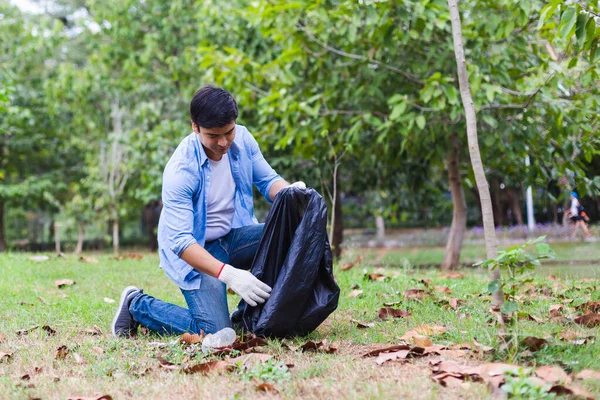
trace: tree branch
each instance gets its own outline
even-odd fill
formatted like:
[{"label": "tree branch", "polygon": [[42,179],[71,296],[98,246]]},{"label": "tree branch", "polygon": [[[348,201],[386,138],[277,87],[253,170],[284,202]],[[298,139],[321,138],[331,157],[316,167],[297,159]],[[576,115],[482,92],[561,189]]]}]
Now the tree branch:
[{"label": "tree branch", "polygon": [[426,85],[421,80],[414,76],[393,66],[389,65],[377,60],[371,59],[368,57],[361,55],[345,52],[332,47],[327,44],[328,43],[323,42],[307,31],[305,27],[301,25],[298,25],[298,30],[303,31],[310,40],[318,44],[328,51],[341,56],[357,60],[364,61],[377,65],[383,68],[393,72],[397,73],[402,76],[409,81],[423,86]]},{"label": "tree branch", "polygon": [[[495,104],[483,105],[477,112],[487,109],[522,109],[528,107],[532,100],[555,74],[555,72],[553,72],[545,79],[544,83],[537,88],[534,92],[530,93],[528,99],[524,103],[520,104]],[[521,95],[521,93],[518,94]]]}]

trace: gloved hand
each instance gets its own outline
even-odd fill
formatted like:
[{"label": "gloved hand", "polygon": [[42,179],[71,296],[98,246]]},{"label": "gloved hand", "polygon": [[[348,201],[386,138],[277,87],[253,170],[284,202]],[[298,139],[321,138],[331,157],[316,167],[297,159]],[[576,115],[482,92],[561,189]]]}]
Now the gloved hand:
[{"label": "gloved hand", "polygon": [[228,286],[245,300],[250,306],[254,307],[265,302],[269,297],[272,289],[258,279],[248,271],[234,268],[232,265],[226,264],[221,271],[217,278]]},{"label": "gloved hand", "polygon": [[301,189],[306,189],[306,184],[302,181],[298,181],[291,184],[290,187],[295,187]]}]

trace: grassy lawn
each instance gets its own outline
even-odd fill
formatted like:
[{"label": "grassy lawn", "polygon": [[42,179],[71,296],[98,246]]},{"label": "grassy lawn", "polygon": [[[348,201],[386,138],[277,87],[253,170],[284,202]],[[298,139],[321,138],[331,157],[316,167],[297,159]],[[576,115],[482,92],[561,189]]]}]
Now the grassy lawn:
[{"label": "grassy lawn", "polygon": [[[444,387],[432,381],[429,362],[444,357],[437,355],[413,359],[407,362],[391,361],[378,366],[372,358],[361,358],[362,354],[384,345],[397,344],[407,331],[423,324],[445,326],[445,333],[430,336],[435,344],[448,345],[474,341],[499,349],[496,329],[490,322],[486,272],[475,269],[464,270],[463,278],[444,278],[439,271],[412,269],[411,264],[440,262],[442,249],[404,249],[387,254],[379,262],[402,263],[404,258],[409,259],[404,268],[375,268],[370,265],[379,255],[362,251],[367,256],[364,262],[348,271],[336,270],[336,278],[342,290],[339,307],[319,329],[307,337],[282,341],[270,340],[266,351],[284,364],[294,364],[287,372],[274,368],[274,362],[259,364],[253,371],[187,375],[160,367],[156,354],[173,363],[195,363],[216,358],[179,344],[177,337],[141,335],[134,339],[115,339],[110,336],[110,324],[120,293],[125,285],[134,284],[153,296],[184,306],[180,292],[161,271],[155,254],[145,254],[142,260],[117,260],[107,255],[91,255],[101,261],[96,264],[79,261],[78,257],[59,258],[53,255],[45,263],[28,260],[29,254],[0,254],[0,335],[0,353],[12,353],[11,359],[2,358],[0,364],[0,397],[8,399],[36,398],[57,399],[111,395],[114,399],[133,398],[321,398],[368,399],[409,398],[426,399],[449,398],[487,398],[491,394],[483,383],[468,383],[454,387]],[[548,345],[533,353],[519,349],[458,357],[458,363],[473,365],[489,361],[501,361],[530,366],[559,365],[569,373],[587,369],[600,370],[600,348],[591,339],[581,346],[564,342],[557,336],[562,332],[575,332],[592,337],[597,336],[599,328],[585,328],[570,322],[551,322],[548,317],[551,305],[564,304],[564,315],[574,314],[581,303],[600,300],[600,291],[595,280],[575,278],[567,273],[555,280],[539,274],[520,299],[519,312],[538,318],[543,322],[516,318],[509,335],[519,338],[534,336],[548,339]],[[560,259],[600,257],[597,244],[553,245]],[[300,352],[297,348],[308,340],[338,343],[339,351],[334,354]],[[379,319],[376,311],[387,302],[399,302],[397,307],[412,313],[410,318]],[[428,295],[420,301],[404,299],[403,292],[411,288],[425,289]],[[256,391],[257,384],[270,378],[279,391],[278,395]],[[600,381],[586,380],[576,384],[600,396]],[[479,258],[482,248],[467,246],[465,257]],[[58,289],[53,283],[61,278],[75,280],[74,285]],[[387,275],[387,280],[372,281],[365,278],[365,272]],[[64,359],[56,359],[57,348],[64,345],[71,351]],[[352,319],[375,324],[371,329],[358,329]],[[91,336],[82,331],[96,326],[102,329],[103,335]],[[457,311],[450,308],[444,300],[452,297],[460,300]],[[431,290],[436,285],[449,287],[451,294]],[[358,250],[347,252],[342,262],[356,258]],[[41,327],[23,336],[16,332],[35,326]],[[229,295],[232,310],[240,297]],[[51,335],[40,328],[49,325],[57,334]],[[351,290],[363,290],[357,297],[350,297]],[[422,279],[430,279],[427,287]]]}]

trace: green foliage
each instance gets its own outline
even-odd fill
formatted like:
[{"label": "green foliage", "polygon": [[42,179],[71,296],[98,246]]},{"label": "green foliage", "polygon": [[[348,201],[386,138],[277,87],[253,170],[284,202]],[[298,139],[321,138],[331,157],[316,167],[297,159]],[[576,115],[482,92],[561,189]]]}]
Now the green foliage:
[{"label": "green foliage", "polygon": [[547,393],[551,386],[551,384],[541,386],[529,378],[535,377],[533,368],[520,367],[506,373],[506,381],[502,386],[502,390],[507,393],[509,399],[553,399],[557,397],[554,393]]},{"label": "green foliage", "polygon": [[255,379],[260,382],[281,383],[290,380],[291,375],[287,367],[283,362],[275,360],[271,358],[265,362],[258,362],[248,368],[243,366],[243,361],[241,361],[238,370],[239,375],[245,380],[247,381]]}]

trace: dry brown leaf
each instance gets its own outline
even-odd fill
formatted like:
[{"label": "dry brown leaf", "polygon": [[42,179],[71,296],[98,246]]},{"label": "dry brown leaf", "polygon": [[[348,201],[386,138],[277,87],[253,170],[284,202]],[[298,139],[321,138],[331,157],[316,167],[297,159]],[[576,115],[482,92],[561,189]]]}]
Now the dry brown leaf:
[{"label": "dry brown leaf", "polygon": [[255,348],[261,346],[266,346],[268,345],[268,341],[266,339],[258,337],[253,337],[249,336],[249,340],[248,340],[244,342],[235,343],[231,346],[233,350],[244,351],[251,351]]},{"label": "dry brown leaf", "polygon": [[143,255],[136,253],[127,253],[125,256],[125,257],[136,260],[140,260],[143,259]]},{"label": "dry brown leaf", "polygon": [[383,281],[389,278],[387,276],[380,273],[369,273],[371,274],[367,274],[367,276],[368,280],[375,281]]},{"label": "dry brown leaf", "polygon": [[351,322],[355,323],[357,328],[360,329],[362,329],[371,328],[375,326],[375,323],[367,323],[352,319]]},{"label": "dry brown leaf", "polygon": [[179,369],[180,365],[172,363],[166,360],[160,354],[156,354],[156,358],[159,362],[160,367],[166,370],[174,370]]},{"label": "dry brown leaf", "polygon": [[79,331],[80,334],[83,334],[92,336],[103,335],[102,329],[95,325],[93,328],[86,328]]},{"label": "dry brown leaf", "polygon": [[312,341],[308,341],[300,347],[302,352],[310,352],[308,351],[317,352],[321,352],[331,354],[337,353],[338,347],[336,343],[329,345],[326,339],[317,343]]},{"label": "dry brown leaf", "polygon": [[56,333],[56,331],[49,326],[47,325],[43,325],[42,328],[49,336],[54,336]]},{"label": "dry brown leaf", "polygon": [[575,318],[574,321],[575,323],[588,327],[595,327],[599,325],[600,325],[600,314],[596,313],[591,313]]},{"label": "dry brown leaf", "polygon": [[377,314],[379,318],[383,319],[387,319],[388,317],[401,318],[406,318],[411,316],[412,315],[409,311],[391,308],[389,307],[383,307],[378,310]]},{"label": "dry brown leaf", "polygon": [[13,353],[0,352],[0,363],[5,362],[9,362],[12,358]]},{"label": "dry brown leaf", "polygon": [[587,380],[588,379],[596,380],[600,381],[600,371],[592,370],[588,369],[584,369],[575,375],[575,379]]},{"label": "dry brown leaf", "polygon": [[264,382],[256,386],[256,390],[259,391],[266,392],[270,393],[277,394],[279,393],[278,389],[272,384],[270,383]]},{"label": "dry brown leaf", "polygon": [[544,346],[548,344],[548,341],[542,338],[532,337],[534,336],[528,336],[521,341],[521,345],[533,352],[535,352],[539,350]]},{"label": "dry brown leaf", "polygon": [[60,360],[64,360],[69,353],[70,351],[68,347],[64,345],[62,345],[57,349],[55,358]]},{"label": "dry brown leaf", "polygon": [[442,278],[449,279],[453,279],[462,278],[466,276],[463,273],[454,271],[455,272],[450,272],[443,274],[440,277]]},{"label": "dry brown leaf", "polygon": [[535,370],[535,374],[540,378],[549,383],[563,383],[568,384],[571,380],[566,372],[562,368],[555,366],[543,366],[539,367]]},{"label": "dry brown leaf", "polygon": [[74,358],[76,363],[82,365],[87,364],[87,360],[82,356],[79,354],[74,352],[73,355]]},{"label": "dry brown leaf", "polygon": [[99,263],[99,260],[93,257],[87,256],[80,256],[79,261],[82,261],[95,264]]},{"label": "dry brown leaf", "polygon": [[201,334],[192,334],[187,332],[183,334],[180,338],[179,342],[182,344],[188,344],[188,345],[200,343],[203,339],[204,333],[205,332],[201,331]]},{"label": "dry brown leaf", "polygon": [[352,298],[354,298],[362,294],[363,292],[363,290],[359,290],[355,289],[350,292],[347,297]]},{"label": "dry brown leaf", "polygon": [[452,293],[451,289],[445,286],[435,286],[435,291],[438,292],[443,293],[450,294]]},{"label": "dry brown leaf", "polygon": [[426,336],[420,335],[416,335],[412,337],[412,340],[416,346],[423,347],[423,348],[433,346],[433,341],[432,343],[431,339]]},{"label": "dry brown leaf", "polygon": [[206,375],[212,372],[220,372],[227,371],[230,367],[229,363],[225,361],[219,360],[215,360],[217,361],[213,361],[196,364],[192,366],[182,368],[182,372],[186,374],[191,374],[200,373]]},{"label": "dry brown leaf", "polygon": [[6,336],[0,333],[0,343],[7,341],[7,340]]},{"label": "dry brown leaf", "polygon": [[340,266],[340,270],[343,271],[349,270],[362,262],[363,256],[361,255],[357,257],[357,258],[354,262],[350,263],[347,263]]},{"label": "dry brown leaf", "polygon": [[589,301],[587,302],[582,304],[578,306],[576,308],[585,314],[594,313],[599,313],[600,311],[600,301],[594,301],[596,302]]},{"label": "dry brown leaf", "polygon": [[56,287],[60,289],[65,287],[70,286],[76,283],[75,281],[67,279],[64,279],[60,280],[56,280],[54,283]]},{"label": "dry brown leaf", "polygon": [[382,353],[397,351],[402,350],[410,350],[411,346],[404,344],[400,344],[402,345],[396,345],[373,350],[367,353],[362,355],[363,358],[377,356]]},{"label": "dry brown leaf", "polygon": [[574,396],[574,398],[590,400],[594,400],[597,398],[583,389],[577,387],[571,386],[555,385],[547,392],[556,394],[559,396],[569,396],[569,398],[573,398],[570,396]]},{"label": "dry brown leaf", "polygon": [[386,362],[395,360],[400,359],[406,359],[408,355],[409,355],[411,351],[409,350],[400,350],[398,351],[385,353],[381,353],[377,358],[375,361],[377,365],[381,365]]},{"label": "dry brown leaf", "polygon": [[72,397],[68,397],[68,399],[66,400],[113,400],[112,396],[108,395],[103,395],[99,396],[85,397],[76,396]]},{"label": "dry brown leaf", "polygon": [[422,299],[428,296],[426,292],[424,290],[420,289],[409,289],[403,293],[403,296],[408,300]]},{"label": "dry brown leaf", "polygon": [[455,298],[450,298],[448,301],[449,304],[452,309],[457,310],[457,308],[459,304],[459,300]]},{"label": "dry brown leaf", "polygon": [[91,348],[91,350],[98,354],[104,354],[104,350],[102,348],[95,346]]}]

